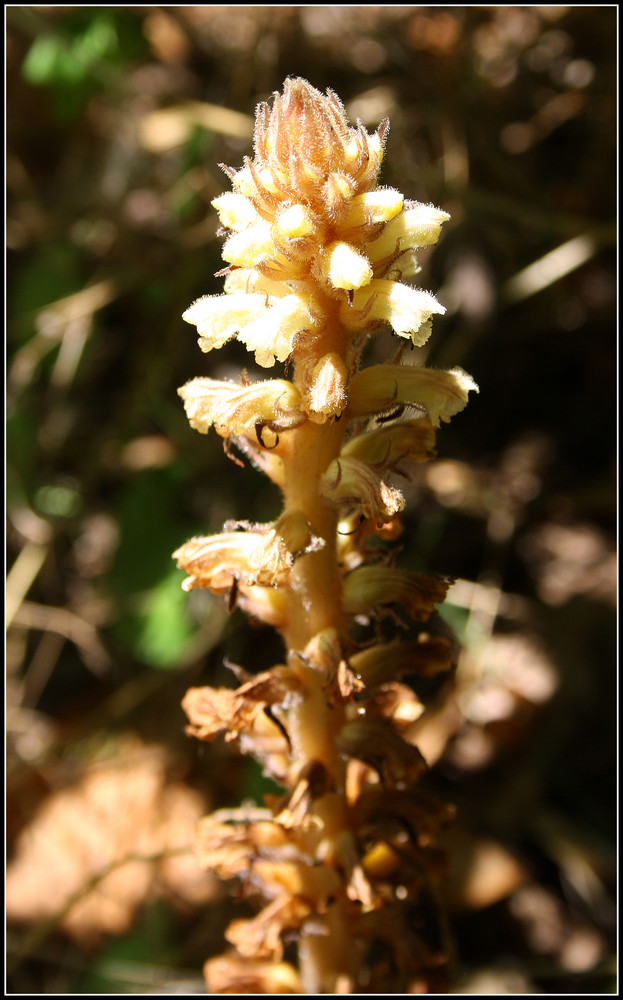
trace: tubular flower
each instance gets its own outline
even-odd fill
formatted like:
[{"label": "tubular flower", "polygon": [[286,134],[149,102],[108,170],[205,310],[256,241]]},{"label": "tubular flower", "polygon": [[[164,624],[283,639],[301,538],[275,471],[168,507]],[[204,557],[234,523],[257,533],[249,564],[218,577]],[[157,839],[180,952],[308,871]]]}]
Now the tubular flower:
[{"label": "tubular flower", "polygon": [[195,378],[180,389],[179,394],[184,402],[190,426],[201,433],[207,433],[212,425],[223,438],[233,435],[256,434],[258,427],[269,427],[275,431],[291,428],[302,422],[305,417],[300,413],[301,397],[296,387],[286,380],[272,380],[241,387],[227,382],[220,382],[207,378]]},{"label": "tubular flower", "polygon": [[357,459],[342,456],[331,463],[321,481],[321,489],[324,495],[335,501],[342,499],[360,506],[363,515],[368,518],[373,518],[380,524],[388,521],[404,508],[404,499],[400,491],[386,484],[368,464]]},{"label": "tubular flower", "polygon": [[[233,949],[206,965],[208,988],[215,993],[326,993],[367,991],[408,992],[410,981],[438,980],[445,958],[439,943],[439,915],[430,886],[443,874],[434,840],[451,811],[419,787],[427,763],[409,735],[425,707],[403,679],[451,674],[450,643],[425,630],[452,581],[396,568],[386,546],[400,536],[404,498],[390,477],[435,456],[435,429],[462,410],[477,384],[460,368],[445,371],[395,364],[359,368],[364,341],[384,327],[420,346],[430,337],[432,317],[445,311],[432,294],[405,283],[418,270],[417,249],[436,242],[448,214],[378,184],[389,123],[370,134],[361,125],[351,126],[335,93],[321,94],[302,79],[289,79],[271,104],[257,108],[253,158],[246,157],[240,170],[224,167],[234,188],[213,201],[225,234],[225,293],[199,298],[183,316],[198,329],[200,349],[210,352],[236,337],[264,368],[287,362],[283,375],[266,381],[193,379],[179,390],[191,426],[204,435],[213,428],[281,488],[284,512],[271,524],[229,523],[221,534],[191,539],[174,554],[188,575],[184,588],[208,588],[281,633],[286,653],[281,664],[254,676],[246,675],[238,688],[193,688],[184,700],[191,735],[210,742],[221,734],[240,752],[254,755],[284,790],[280,797],[267,797],[265,809],[231,809],[204,820],[197,835],[200,863],[225,879],[237,879],[259,905],[255,917],[233,921],[225,935]],[[410,636],[403,637],[401,611],[410,619]],[[374,622],[382,616],[384,639]]]},{"label": "tubular flower", "polygon": [[185,569],[189,576],[182,586],[187,590],[197,587],[208,588],[218,593],[229,589],[233,579],[249,585],[278,586],[286,583],[295,559],[302,554],[314,551],[323,546],[323,540],[312,535],[305,515],[298,511],[286,511],[274,525],[260,525],[250,526],[252,530],[228,532],[204,538],[194,538],[174,553],[180,567]]}]

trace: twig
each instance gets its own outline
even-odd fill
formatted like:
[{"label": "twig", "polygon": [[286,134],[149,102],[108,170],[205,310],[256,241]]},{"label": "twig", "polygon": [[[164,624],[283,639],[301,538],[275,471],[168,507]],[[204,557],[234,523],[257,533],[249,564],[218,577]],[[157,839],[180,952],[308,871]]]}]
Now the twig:
[{"label": "twig", "polygon": [[38,922],[26,935],[14,953],[8,957],[7,972],[12,975],[21,965],[59,926],[75,906],[113,872],[127,864],[139,862],[153,864],[168,858],[191,853],[193,847],[187,846],[167,849],[151,854],[132,853],[112,861],[86,881],[80,888],[69,897],[56,913]]}]

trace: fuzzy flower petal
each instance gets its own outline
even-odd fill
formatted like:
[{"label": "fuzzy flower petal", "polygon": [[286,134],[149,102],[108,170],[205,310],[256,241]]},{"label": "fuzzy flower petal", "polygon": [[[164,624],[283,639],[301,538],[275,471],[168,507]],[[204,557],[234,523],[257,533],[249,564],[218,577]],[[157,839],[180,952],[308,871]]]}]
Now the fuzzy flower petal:
[{"label": "fuzzy flower petal", "polygon": [[326,248],[321,270],[323,276],[333,288],[349,290],[358,289],[366,285],[371,281],[373,274],[372,268],[366,256],[358,251],[351,245],[345,242],[335,242]]},{"label": "fuzzy flower petal", "polygon": [[379,428],[353,437],[342,449],[342,456],[360,459],[372,466],[386,469],[395,468],[403,461],[424,462],[434,457],[435,431],[429,420],[423,417],[419,419],[396,423],[389,426]]},{"label": "fuzzy flower petal", "polygon": [[369,226],[387,222],[395,217],[403,210],[404,197],[398,190],[387,188],[379,188],[355,196],[350,202],[346,213],[337,226],[337,232],[342,233],[365,226]]},{"label": "fuzzy flower petal", "polygon": [[274,525],[254,526],[252,530],[226,532],[211,536],[191,539],[173,554],[179,565],[190,575],[183,585],[184,589],[206,588],[221,594],[230,590],[234,580],[246,585],[277,586],[286,584],[295,559],[306,553],[319,550],[324,543],[312,534],[304,514],[298,511],[286,511]]},{"label": "fuzzy flower petal", "polygon": [[253,267],[262,262],[266,257],[270,256],[273,246],[270,222],[260,218],[258,221],[234,233],[228,238],[223,247],[222,254],[224,260],[239,267]]},{"label": "fuzzy flower petal", "polygon": [[431,245],[438,241],[442,224],[450,218],[448,214],[430,205],[412,204],[387,224],[380,235],[369,243],[367,249],[371,259],[375,264],[396,256],[403,251]]},{"label": "fuzzy flower petal", "polygon": [[227,192],[212,201],[212,205],[217,211],[222,225],[228,229],[238,231],[258,221],[258,213],[250,200],[241,195],[234,192]]},{"label": "fuzzy flower petal", "polygon": [[395,603],[402,604],[415,621],[427,621],[436,610],[435,606],[443,601],[449,586],[449,582],[433,576],[424,576],[380,565],[370,565],[357,568],[345,578],[343,592],[344,608],[351,614],[368,613],[380,605]]},{"label": "fuzzy flower petal", "polygon": [[297,426],[305,419],[300,410],[300,394],[294,385],[286,380],[269,380],[245,386],[201,377],[192,380],[178,390],[178,394],[182,397],[190,424],[196,431],[206,434],[213,425],[221,437],[248,434],[258,434],[258,428],[267,427],[277,432]]},{"label": "fuzzy flower petal", "polygon": [[312,330],[316,324],[310,313],[307,300],[303,295],[293,293],[280,298],[271,298],[266,294],[237,292],[220,296],[206,296],[196,301],[182,316],[186,321],[197,326],[199,337],[199,346],[205,352],[221,347],[235,336],[251,350],[256,351],[256,362],[264,367],[271,367],[276,359],[284,362],[290,353],[299,334]]},{"label": "fuzzy flower petal", "polygon": [[281,299],[272,300],[269,309],[241,329],[237,338],[244,343],[248,350],[255,352],[256,362],[263,367],[272,367],[276,360],[282,362],[286,360],[292,351],[299,336],[309,332],[315,327],[316,322],[311,315],[306,297],[299,294],[290,294]]},{"label": "fuzzy flower petal", "polygon": [[332,462],[321,479],[321,490],[327,498],[336,501],[349,501],[359,506],[364,517],[372,519],[381,524],[390,520],[404,508],[404,498],[399,490],[392,487],[381,479],[379,475],[365,463],[355,458],[340,457]]},{"label": "fuzzy flower petal", "polygon": [[390,365],[368,367],[351,379],[347,413],[349,417],[374,415],[399,405],[413,405],[425,408],[433,427],[439,427],[441,421],[447,422],[467,405],[469,391],[478,391],[478,387],[471,376],[458,367],[447,371],[418,367]]},{"label": "fuzzy flower petal", "polygon": [[197,327],[200,349],[206,352],[220,348],[231,339],[246,325],[262,315],[266,310],[266,295],[237,293],[229,295],[205,296],[195,301],[183,314],[183,319]]},{"label": "fuzzy flower petal", "polygon": [[446,310],[430,293],[404,285],[398,282],[377,278],[355,291],[350,302],[343,303],[340,309],[340,319],[348,329],[368,330],[386,322],[400,336],[411,339],[415,346],[422,346],[431,334],[428,322],[433,314],[443,314]]}]

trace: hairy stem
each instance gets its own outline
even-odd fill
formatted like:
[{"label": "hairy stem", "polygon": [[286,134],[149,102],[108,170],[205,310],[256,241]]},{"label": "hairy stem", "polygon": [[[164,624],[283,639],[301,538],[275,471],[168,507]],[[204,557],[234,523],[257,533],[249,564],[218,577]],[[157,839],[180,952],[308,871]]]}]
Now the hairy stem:
[{"label": "hairy stem", "polygon": [[[304,701],[293,706],[289,714],[289,723],[294,759],[320,761],[332,777],[336,787],[344,787],[344,765],[335,752],[335,737],[343,723],[344,715],[342,707],[328,703],[323,687],[325,679],[321,672],[298,655],[317,634],[329,629],[341,632],[344,625],[342,606],[342,584],[337,561],[336,545],[338,514],[336,506],[323,498],[320,491],[320,479],[332,460],[339,455],[344,433],[344,421],[334,420],[323,424],[308,421],[292,432],[284,462],[285,473],[284,498],[286,509],[301,510],[308,519],[313,533],[323,541],[323,548],[299,558],[293,569],[291,590],[288,596],[288,623],[284,633],[287,649],[295,654],[290,656],[291,667],[298,675],[307,694]],[[302,382],[303,365],[299,365],[296,372]]]}]

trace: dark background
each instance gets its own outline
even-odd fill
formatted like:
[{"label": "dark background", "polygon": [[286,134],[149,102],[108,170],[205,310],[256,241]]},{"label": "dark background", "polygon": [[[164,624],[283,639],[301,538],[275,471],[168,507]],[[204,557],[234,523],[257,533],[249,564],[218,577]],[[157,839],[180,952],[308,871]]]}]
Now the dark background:
[{"label": "dark background", "polygon": [[[197,296],[220,291],[220,244],[212,199],[230,186],[217,164],[239,165],[250,148],[253,108],[295,74],[339,93],[351,118],[373,130],[385,115],[392,121],[381,182],[451,212],[438,247],[423,255],[420,282],[447,306],[420,358],[428,365],[465,367],[481,391],[438,437],[439,461],[413,475],[400,565],[452,574],[460,580],[441,614],[463,644],[453,709],[430,729],[434,781],[459,810],[457,856],[490,860],[476,888],[457,884],[452,902],[457,971],[466,992],[601,993],[613,990],[615,746],[615,387],[616,7],[179,7],[9,7],[7,11],[8,519],[8,896],[11,993],[202,991],[201,961],[218,950],[230,906],[211,883],[199,895],[193,871],[173,887],[153,859],[144,885],[126,873],[97,900],[105,868],[139,850],[166,860],[171,802],[181,795],[176,845],[190,843],[194,819],[204,810],[251,797],[260,803],[267,784],[253,764],[187,739],[179,701],[190,685],[229,683],[224,658],[256,670],[279,660],[279,641],[204,593],[183,594],[171,552],[191,535],[218,531],[226,518],[269,520],[278,514],[278,497],[257,473],[227,461],[219,438],[190,431],[175,389],[198,374],[233,377],[253,360],[236,344],[204,356],[180,314]],[[127,801],[115,799],[116,777],[103,793],[100,775],[125,776]],[[388,334],[374,346],[380,357],[396,350]],[[71,921],[79,892],[93,904]],[[105,922],[103,903],[117,906],[118,919]],[[108,849],[92,840],[103,823]]]}]

